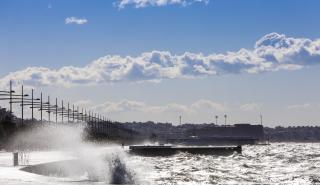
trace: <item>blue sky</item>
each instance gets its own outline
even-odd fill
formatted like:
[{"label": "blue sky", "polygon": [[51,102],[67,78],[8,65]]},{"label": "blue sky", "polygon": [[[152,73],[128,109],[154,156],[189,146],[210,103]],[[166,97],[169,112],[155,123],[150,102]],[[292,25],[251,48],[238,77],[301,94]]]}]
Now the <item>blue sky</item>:
[{"label": "blue sky", "polygon": [[[120,8],[117,4],[122,0],[98,1],[92,0],[88,1],[38,0],[27,1],[3,0],[0,4],[0,63],[4,65],[0,69],[0,74],[3,82],[10,72],[23,71],[19,74],[30,74],[24,71],[28,67],[45,67],[51,70],[58,70],[66,66],[82,68],[102,57],[120,55],[124,61],[124,56],[131,56],[136,63],[140,64],[140,57],[144,57],[143,53],[155,51],[170,52],[170,56],[159,52],[155,54],[179,60],[173,56],[184,57],[185,51],[197,55],[202,52],[206,60],[213,60],[219,63],[206,71],[206,75],[188,71],[182,73],[183,79],[170,71],[164,75],[160,73],[149,75],[150,71],[142,74],[138,69],[124,76],[116,74],[107,79],[106,83],[94,80],[81,77],[81,82],[86,81],[85,85],[76,80],[58,90],[48,87],[53,81],[36,83],[36,79],[19,79],[30,85],[56,96],[69,98],[74,102],[81,102],[84,106],[93,107],[100,103],[98,110],[116,120],[148,120],[177,122],[178,114],[182,114],[186,121],[205,122],[211,121],[213,115],[228,113],[232,122],[257,122],[261,111],[265,116],[266,122],[271,125],[278,124],[319,124],[320,97],[317,93],[320,89],[316,84],[320,76],[320,69],[317,65],[319,57],[313,59],[296,56],[285,64],[299,64],[299,66],[291,66],[289,70],[277,70],[289,67],[281,65],[261,70],[262,65],[239,72],[238,67],[244,63],[230,67],[228,61],[220,63],[221,58],[208,59],[211,54],[225,54],[229,51],[238,52],[242,47],[252,53],[258,40],[271,33],[283,34],[287,40],[304,38],[309,39],[316,45],[320,37],[319,26],[320,15],[319,10],[320,1],[284,0],[258,0],[254,1],[240,0],[210,0],[206,3],[187,0],[188,5],[175,4],[149,5],[137,8],[134,0],[127,1],[132,3]],[[66,18],[88,21],[81,24],[66,24]],[[139,82],[146,80],[154,80],[158,82]],[[111,73],[109,65],[107,73]],[[311,55],[317,56],[317,51]],[[223,70],[217,71],[217,66]],[[70,72],[74,69],[69,69],[65,71]],[[212,75],[216,72],[220,75]]]}]

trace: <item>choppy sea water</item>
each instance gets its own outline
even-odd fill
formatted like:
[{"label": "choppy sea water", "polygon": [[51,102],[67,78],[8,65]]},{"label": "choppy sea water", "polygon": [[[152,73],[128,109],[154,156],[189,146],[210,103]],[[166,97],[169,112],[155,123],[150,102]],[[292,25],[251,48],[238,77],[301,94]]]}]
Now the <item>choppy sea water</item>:
[{"label": "choppy sea water", "polygon": [[257,145],[249,146],[243,146],[243,150],[242,154],[235,153],[229,156],[220,156],[194,155],[186,153],[182,153],[168,157],[148,157],[132,156],[131,159],[137,163],[143,162],[149,166],[149,170],[140,171],[143,175],[145,182],[149,182],[153,184],[320,184],[320,143],[274,143],[266,146]]},{"label": "choppy sea water", "polygon": [[[243,146],[243,150],[242,154],[235,153],[228,156],[200,155],[196,155],[185,153],[180,153],[172,156],[162,157],[146,157],[131,155],[125,150],[118,146],[109,147],[104,147],[96,146],[87,148],[81,152],[77,151],[77,155],[62,151],[57,153],[48,151],[44,152],[30,152],[30,161],[40,164],[49,159],[54,161],[57,159],[64,160],[69,157],[74,157],[90,168],[83,170],[79,176],[74,178],[57,177],[55,172],[44,170],[48,175],[28,173],[11,166],[11,153],[2,153],[0,156],[0,184],[7,184],[11,185],[20,184],[30,184],[43,185],[62,184],[64,185],[77,184],[85,185],[90,184],[110,184],[114,183],[133,184],[175,184],[179,185],[196,184],[301,184],[320,184],[320,143],[272,143],[271,145],[261,146],[262,145]],[[80,168],[77,161],[77,165],[67,164],[67,169],[72,171],[76,168]]]}]

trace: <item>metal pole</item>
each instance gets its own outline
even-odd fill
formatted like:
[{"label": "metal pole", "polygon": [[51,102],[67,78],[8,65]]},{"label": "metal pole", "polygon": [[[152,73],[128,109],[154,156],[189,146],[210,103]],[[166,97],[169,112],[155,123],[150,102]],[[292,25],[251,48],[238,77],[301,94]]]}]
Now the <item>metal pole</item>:
[{"label": "metal pole", "polygon": [[10,103],[9,101],[10,107],[10,113],[11,115],[9,116],[12,116],[12,112],[13,114],[12,109],[12,92],[13,94],[12,89],[12,82],[10,79],[10,93],[9,91],[10,95]]},{"label": "metal pole", "polygon": [[79,122],[79,106],[77,106],[77,119]]},{"label": "metal pole", "polygon": [[215,117],[216,121],[216,125],[218,125],[218,116],[216,115]]},{"label": "metal pole", "polygon": [[48,120],[50,124],[50,96],[48,96]]},{"label": "metal pole", "polygon": [[85,108],[85,122],[87,122],[87,112]]},{"label": "metal pole", "polygon": [[92,113],[94,126],[95,132],[97,129],[96,116],[96,114]]},{"label": "metal pole", "polygon": [[63,101],[62,99],[62,117],[61,118],[63,124],[63,122],[64,109]]},{"label": "metal pole", "polygon": [[69,119],[69,110],[70,112],[69,101],[68,104],[68,111],[67,115],[68,119],[68,124],[70,120]]},{"label": "metal pole", "polygon": [[41,91],[40,98],[41,102],[40,103],[40,113],[41,121],[41,125],[43,123],[42,110],[42,104],[43,102],[42,97],[42,93]]},{"label": "metal pole", "polygon": [[32,122],[34,120],[34,116],[33,107],[33,103],[34,95],[34,91],[32,88],[31,97],[32,95],[31,100],[31,104],[32,118]]},{"label": "metal pole", "polygon": [[73,121],[74,123],[74,118],[75,120],[74,115],[74,104],[73,106],[73,112],[72,110],[73,114]]},{"label": "metal pole", "polygon": [[82,107],[81,114],[81,118],[82,116],[81,121],[84,121],[83,117],[84,118],[83,112],[83,108]]},{"label": "metal pole", "polygon": [[21,103],[22,117],[21,122],[23,126],[24,123],[24,93],[23,84],[22,86],[22,90],[21,99]]},{"label": "metal pole", "polygon": [[56,97],[56,106],[55,104],[56,110],[56,124],[58,121],[58,101]]},{"label": "metal pole", "polygon": [[88,120],[87,120],[89,124],[90,122],[90,109],[88,112]]}]

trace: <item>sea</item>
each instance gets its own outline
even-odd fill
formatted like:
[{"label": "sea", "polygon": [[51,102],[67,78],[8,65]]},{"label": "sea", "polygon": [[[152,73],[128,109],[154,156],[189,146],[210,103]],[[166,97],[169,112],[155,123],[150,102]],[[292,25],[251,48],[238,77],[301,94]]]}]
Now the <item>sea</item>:
[{"label": "sea", "polygon": [[[301,184],[305,185],[310,184],[320,184],[320,143],[272,143],[269,145],[244,145],[242,153],[234,153],[230,155],[218,156],[220,155],[197,155],[186,153],[180,153],[171,156],[147,157],[129,154],[128,148],[123,149],[119,146],[104,146],[102,147],[97,145],[88,147],[84,150],[68,151],[37,151],[29,152],[27,156],[29,156],[28,162],[25,166],[30,166],[43,163],[49,159],[53,161],[58,160],[65,160],[66,156],[80,159],[81,163],[87,161],[91,166],[85,173],[76,177],[67,177],[48,172],[46,175],[27,172],[22,170],[24,166],[17,167],[11,167],[10,152],[0,152],[0,184],[35,184],[37,185],[58,184],[152,184],[161,185],[166,184],[170,185],[207,184]],[[71,168],[80,168],[77,166],[67,165]],[[91,175],[94,171],[95,175]]]}]

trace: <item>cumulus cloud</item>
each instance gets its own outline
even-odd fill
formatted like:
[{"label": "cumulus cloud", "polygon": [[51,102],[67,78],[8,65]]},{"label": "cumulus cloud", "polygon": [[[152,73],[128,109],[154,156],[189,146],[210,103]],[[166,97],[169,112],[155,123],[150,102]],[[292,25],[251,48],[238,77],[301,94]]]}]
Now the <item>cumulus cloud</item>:
[{"label": "cumulus cloud", "polygon": [[311,107],[311,104],[307,103],[303,104],[299,104],[293,105],[289,105],[287,108],[291,110],[294,109],[306,109]]},{"label": "cumulus cloud", "polygon": [[151,6],[160,6],[173,5],[177,5],[186,6],[195,3],[201,3],[208,4],[209,2],[209,0],[118,0],[113,4],[119,8],[124,8],[127,6],[133,6],[136,8],[141,8]]},{"label": "cumulus cloud", "polygon": [[110,113],[129,112],[133,112],[156,113],[185,113],[190,114],[205,110],[221,112],[228,110],[228,107],[224,104],[207,100],[202,99],[195,102],[189,105],[174,103],[169,103],[165,105],[157,105],[159,106],[149,105],[144,102],[136,101],[134,101],[125,99],[117,102],[113,102],[109,101],[102,104],[97,105],[91,108],[98,112],[105,113]]},{"label": "cumulus cloud", "polygon": [[84,108],[88,108],[93,106],[94,105],[92,101],[90,100],[80,100],[74,103],[74,104],[80,107]]},{"label": "cumulus cloud", "polygon": [[240,106],[240,110],[245,111],[255,111],[260,110],[261,106],[262,105],[253,102],[252,103],[248,103]]},{"label": "cumulus cloud", "polygon": [[85,24],[89,21],[87,19],[74,17],[67,17],[65,20],[65,24],[75,24],[80,25]]},{"label": "cumulus cloud", "polygon": [[156,51],[146,52],[136,56],[129,56],[107,55],[96,60],[83,67],[66,66],[56,70],[42,67],[30,67],[20,71],[13,72],[0,79],[0,87],[7,86],[10,79],[14,80],[17,85],[23,83],[30,86],[41,86],[52,85],[59,86],[86,85],[92,85],[125,81],[130,82],[159,81],[163,79],[182,79],[213,76],[228,74],[240,74],[244,73],[255,74],[283,70],[295,70],[300,69],[306,66],[312,66],[320,63],[320,39],[314,40],[303,38],[293,38],[277,33],[271,33],[264,36],[257,41],[253,49],[240,49],[239,51],[205,55],[201,53],[192,53],[188,52],[178,55],[165,51]]}]

